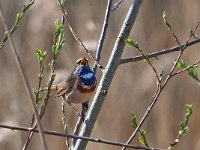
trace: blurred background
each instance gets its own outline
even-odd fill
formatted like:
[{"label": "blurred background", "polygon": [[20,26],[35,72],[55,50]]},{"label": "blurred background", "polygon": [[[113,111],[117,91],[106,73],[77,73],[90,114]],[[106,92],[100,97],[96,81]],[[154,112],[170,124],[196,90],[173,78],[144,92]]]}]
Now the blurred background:
[{"label": "blurred background", "polygon": [[[108,140],[126,142],[134,130],[132,129],[130,119],[132,111],[136,113],[139,121],[150,103],[156,87],[155,76],[151,68],[142,61],[121,65],[118,69],[113,80],[103,106],[96,123],[91,136]],[[142,127],[147,133],[147,141],[151,147],[167,148],[170,142],[174,140],[178,134],[180,121],[184,119],[185,104],[193,104],[193,113],[189,121],[189,126],[190,130],[175,148],[181,150],[200,150],[200,108],[200,87],[196,82],[185,73],[173,78],[165,88],[148,118]],[[200,5],[200,0],[169,0],[165,1],[161,0],[147,1],[144,0],[141,6],[133,28],[129,37],[139,42],[137,43],[148,53],[172,47],[177,45],[167,28],[163,23],[162,15],[164,10],[167,12],[169,20],[182,44],[189,38],[188,29],[191,25],[194,29],[200,19],[199,11]],[[54,23],[56,19],[61,20],[61,13],[57,5],[56,0],[36,0],[35,4],[26,12],[17,31],[12,36],[18,53],[32,90],[32,88],[37,88],[39,67],[34,49],[37,48],[47,51],[46,64],[52,60],[51,47],[53,43],[54,27]],[[29,127],[33,111],[17,66],[8,41],[2,50],[0,49],[0,124],[12,125]],[[73,28],[93,55],[95,55],[99,37],[101,32],[107,1],[84,0],[84,1],[73,0],[68,2],[67,8],[68,16]],[[66,28],[65,36],[66,42],[58,57],[57,74],[57,81],[66,78],[69,73],[73,71],[77,59],[86,55],[80,48],[72,36],[67,27]],[[117,10],[111,13],[108,30],[102,54],[101,65],[106,66],[112,49],[130,4],[130,0],[124,0]],[[61,107],[62,99],[50,98],[46,113],[42,120],[43,128],[50,130],[63,131]],[[15,131],[0,128],[0,146],[2,150],[10,150],[21,149],[27,137],[27,132]],[[16,15],[28,0],[17,0],[19,1],[10,0],[4,1],[0,0],[0,5],[4,14],[6,23],[9,29],[14,25]],[[159,60],[153,59],[151,60],[158,70],[160,66],[164,66],[164,77],[168,73],[178,52],[160,56]],[[66,149],[65,138],[55,136],[45,135],[50,150],[62,150]],[[190,64],[200,59],[199,44],[189,47],[182,57]],[[70,107],[66,106],[67,112],[68,133],[73,133],[74,126],[77,120],[76,114],[72,111]],[[89,142],[86,149],[89,150],[117,150],[122,148],[113,146]],[[35,150],[43,149],[38,134],[35,134],[29,145],[28,149]],[[137,49],[125,47],[122,57],[129,57],[138,55]],[[2,20],[0,20],[0,41],[2,41],[4,30]],[[45,80],[43,83],[44,88],[49,78],[49,72],[48,67],[45,71]],[[97,73],[99,82],[102,74],[99,69]],[[139,144],[138,137],[131,144]],[[81,106],[77,104],[76,108],[81,111]],[[200,34],[200,29],[198,29],[196,34]],[[90,59],[90,66],[94,62]]]}]

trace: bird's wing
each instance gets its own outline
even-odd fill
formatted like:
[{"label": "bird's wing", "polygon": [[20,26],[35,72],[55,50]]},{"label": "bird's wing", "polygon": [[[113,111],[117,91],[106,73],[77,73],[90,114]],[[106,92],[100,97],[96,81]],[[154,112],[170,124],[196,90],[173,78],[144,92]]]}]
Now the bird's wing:
[{"label": "bird's wing", "polygon": [[64,80],[64,81],[57,85],[57,89],[58,89],[56,93],[58,97],[62,96],[71,92],[77,79],[77,77],[73,74],[72,74],[67,78],[69,79]]}]

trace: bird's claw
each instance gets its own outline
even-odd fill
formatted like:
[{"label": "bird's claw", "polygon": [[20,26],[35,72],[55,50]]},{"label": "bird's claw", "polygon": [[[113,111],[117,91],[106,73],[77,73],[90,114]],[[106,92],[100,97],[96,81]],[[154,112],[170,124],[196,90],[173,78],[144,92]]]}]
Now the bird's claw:
[{"label": "bird's claw", "polygon": [[85,117],[84,113],[77,112],[78,117],[80,117],[84,123]]},{"label": "bird's claw", "polygon": [[80,117],[82,117],[82,113],[78,112],[77,111],[77,115]]}]

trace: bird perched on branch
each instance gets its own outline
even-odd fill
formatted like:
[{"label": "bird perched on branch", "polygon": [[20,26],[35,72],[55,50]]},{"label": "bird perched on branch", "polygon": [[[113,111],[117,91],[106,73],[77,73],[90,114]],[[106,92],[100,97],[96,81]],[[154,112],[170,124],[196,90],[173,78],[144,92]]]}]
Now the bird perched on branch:
[{"label": "bird perched on branch", "polygon": [[76,109],[70,104],[73,103],[83,103],[87,101],[95,90],[97,83],[95,74],[90,68],[88,64],[88,60],[84,57],[79,59],[76,62],[77,66],[68,78],[57,85],[56,86],[52,86],[52,90],[56,91],[56,95],[59,97],[63,97],[68,104],[76,111]]}]

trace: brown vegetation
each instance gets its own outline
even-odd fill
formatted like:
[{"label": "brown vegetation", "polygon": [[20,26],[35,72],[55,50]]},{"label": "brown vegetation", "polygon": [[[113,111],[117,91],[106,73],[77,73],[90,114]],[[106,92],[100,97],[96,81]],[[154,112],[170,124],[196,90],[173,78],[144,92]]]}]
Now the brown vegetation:
[{"label": "brown vegetation", "polygon": [[[154,93],[156,82],[154,73],[150,67],[142,61],[138,62],[130,63],[120,66],[114,78],[102,109],[92,133],[92,137],[96,137],[116,141],[126,142],[133,131],[131,127],[130,118],[131,112],[135,111],[139,120],[142,117]],[[150,115],[142,127],[147,131],[147,139],[150,145],[154,147],[166,148],[169,144],[176,136],[179,129],[179,123],[183,117],[186,103],[193,103],[193,113],[189,125],[190,131],[176,148],[183,150],[198,150],[200,146],[199,125],[200,127],[200,114],[199,104],[200,98],[199,85],[186,74],[188,73],[184,73],[180,76],[173,78],[164,90]],[[195,27],[197,23],[200,19],[199,12],[200,1],[196,0],[185,1],[181,0],[169,0],[167,1],[155,0],[153,1],[143,1],[134,26],[131,33],[130,38],[134,39],[139,42],[140,46],[148,53],[177,45],[172,36],[163,22],[162,15],[164,10],[168,13],[169,19],[180,41],[183,43],[188,39],[188,29],[190,26]],[[61,13],[55,0],[38,0],[27,12],[22,20],[18,30],[13,35],[14,42],[26,73],[31,87],[37,87],[38,80],[37,75],[39,71],[34,49],[39,48],[47,52],[47,61],[51,60],[50,52],[53,41],[54,22],[57,18],[61,19]],[[0,108],[0,123],[14,125],[29,127],[32,115],[32,108],[25,91],[24,86],[8,42],[5,47],[0,50],[0,99],[1,103]],[[106,1],[100,1],[88,0],[86,1],[69,1],[67,7],[69,19],[74,29],[94,56],[100,34],[106,6]],[[125,0],[116,11],[112,12],[109,24],[108,32],[103,49],[101,64],[105,66],[128,8],[130,1]],[[66,40],[65,46],[61,51],[58,58],[58,64],[57,71],[63,74],[62,70],[66,70],[66,76],[73,70],[76,60],[86,54],[81,50],[68,29],[66,30],[65,36]],[[48,104],[47,110],[42,120],[43,126],[46,129],[61,131],[63,130],[61,118],[61,98],[51,98]],[[27,133],[18,131],[10,131],[0,128],[0,148],[8,150],[21,149],[27,137]],[[1,1],[0,5],[2,8],[9,29],[14,23],[15,16],[25,2],[21,1]],[[177,52],[158,57],[160,60],[152,59],[153,64],[158,68],[162,65],[166,71],[173,65],[173,60],[177,57]],[[200,53],[198,44],[187,49],[182,57],[189,63],[193,63],[199,60]],[[50,150],[60,149],[65,149],[65,139],[60,137],[52,136],[45,136]],[[67,122],[69,126],[69,133],[73,132],[77,117],[70,107],[67,107]],[[88,142],[87,150],[112,150],[121,148],[106,145]],[[36,133],[28,148],[30,149],[42,149],[39,137]],[[139,54],[135,49],[126,47],[123,54],[125,58]],[[0,20],[0,42],[4,34],[3,26]],[[101,71],[98,71],[98,82],[101,76]],[[134,143],[139,144],[138,140],[134,140]],[[75,106],[80,110],[80,105]],[[90,66],[94,62],[90,60]],[[44,77],[48,80],[48,75]]]}]

